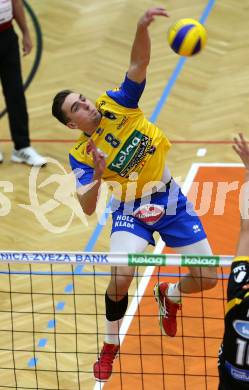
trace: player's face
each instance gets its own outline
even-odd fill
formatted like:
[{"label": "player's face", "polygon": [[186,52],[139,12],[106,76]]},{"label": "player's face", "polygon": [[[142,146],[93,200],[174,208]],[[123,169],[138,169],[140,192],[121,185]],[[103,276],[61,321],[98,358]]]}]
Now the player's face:
[{"label": "player's face", "polygon": [[66,115],[69,119],[69,121],[67,124],[68,127],[74,129],[79,129],[85,132],[90,135],[95,131],[99,124],[101,119],[101,114],[96,108],[94,104],[82,95],[77,93],[70,93],[66,98],[62,106],[62,109]]}]

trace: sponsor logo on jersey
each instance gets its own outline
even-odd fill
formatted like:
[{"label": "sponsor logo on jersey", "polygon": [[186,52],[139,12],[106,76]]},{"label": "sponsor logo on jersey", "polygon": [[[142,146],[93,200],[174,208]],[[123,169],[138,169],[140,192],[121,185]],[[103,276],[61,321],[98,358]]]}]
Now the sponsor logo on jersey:
[{"label": "sponsor logo on jersey", "polygon": [[241,283],[245,278],[247,274],[246,265],[242,264],[240,265],[235,267],[232,272],[234,277],[235,282],[237,283]]},{"label": "sponsor logo on jersey", "polygon": [[159,266],[161,265],[165,265],[166,263],[166,256],[164,255],[152,255],[154,256],[147,254],[128,254],[128,264],[131,266],[138,266],[155,265]]},{"label": "sponsor logo on jersey", "polygon": [[156,149],[156,147],[155,146],[151,146],[151,147],[148,152],[150,155],[151,153],[151,155],[155,153]]},{"label": "sponsor logo on jersey", "polygon": [[101,112],[103,116],[111,120],[116,120],[117,118],[114,113],[111,112],[107,110],[102,110]]},{"label": "sponsor logo on jersey", "polygon": [[127,116],[124,116],[120,123],[117,125],[117,130],[120,130],[124,125],[125,127],[126,122],[127,124],[128,118]]},{"label": "sponsor logo on jersey", "polygon": [[135,130],[126,141],[112,162],[108,167],[111,170],[117,172],[120,176],[124,177],[130,173],[133,169],[133,168],[138,166],[141,161],[143,160],[151,146],[151,142],[152,142],[151,138],[143,134],[139,131]]},{"label": "sponsor logo on jersey", "polygon": [[148,205],[143,205],[136,209],[133,214],[136,218],[145,223],[149,225],[152,225],[159,221],[165,213],[164,207],[160,205],[150,204],[146,204]]},{"label": "sponsor logo on jersey", "polygon": [[244,277],[248,274],[244,271],[241,271],[236,275],[234,277],[235,282],[240,283],[246,278]]},{"label": "sponsor logo on jersey", "polygon": [[103,133],[104,129],[104,128],[99,127],[96,131],[97,134],[100,135]]},{"label": "sponsor logo on jersey", "polygon": [[237,320],[236,319],[233,323],[233,326],[236,332],[241,336],[247,339],[249,339],[249,321]]},{"label": "sponsor logo on jersey", "polygon": [[[240,369],[236,367],[233,366],[230,362],[226,361],[225,362],[225,367],[228,372],[231,376],[232,377],[236,380],[245,382],[249,382],[249,370]],[[239,388],[239,386],[236,385],[236,388]]]},{"label": "sponsor logo on jersey", "polygon": [[84,142],[85,141],[80,141],[82,142],[78,142],[80,143],[76,146],[75,145],[75,150],[78,150]]},{"label": "sponsor logo on jersey", "polygon": [[122,215],[118,215],[115,221],[114,226],[115,227],[125,227],[134,230],[134,218],[129,216]]},{"label": "sponsor logo on jersey", "polygon": [[106,105],[106,101],[103,100],[99,102],[97,109],[100,110],[101,110],[101,107],[105,105]]},{"label": "sponsor logo on jersey", "polygon": [[182,265],[185,266],[218,266],[219,264],[219,257],[217,256],[201,256],[187,255],[183,255],[181,256],[182,260]]},{"label": "sponsor logo on jersey", "polygon": [[199,225],[198,224],[194,224],[196,225],[193,225],[193,231],[195,234],[202,231],[201,230],[201,229]]}]

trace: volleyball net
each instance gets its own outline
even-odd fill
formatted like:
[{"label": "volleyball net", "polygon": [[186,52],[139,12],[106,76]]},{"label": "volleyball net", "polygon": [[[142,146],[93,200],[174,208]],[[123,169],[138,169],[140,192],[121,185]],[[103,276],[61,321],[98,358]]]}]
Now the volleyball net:
[{"label": "volleyball net", "polygon": [[[179,390],[192,389],[194,385],[200,390],[217,388],[217,356],[223,333],[227,279],[231,260],[231,256],[198,256],[155,254],[124,254],[68,252],[16,252],[6,251],[0,253],[0,271],[1,275],[0,294],[0,389],[77,390],[109,390],[113,389],[129,390],[136,385],[136,390],[150,390],[154,387],[158,390]],[[104,325],[105,315],[104,296],[110,276],[110,266],[125,265],[138,267],[129,293],[129,305],[120,330],[120,353],[114,364],[111,380],[105,384],[96,383],[93,378],[92,367],[101,349],[105,332]],[[163,336],[158,323],[158,308],[153,295],[153,285],[159,281],[176,281],[187,273],[187,267],[205,267],[207,266],[218,267],[219,280],[217,287],[206,292],[182,296],[182,309],[178,316],[178,332],[174,338]]]}]

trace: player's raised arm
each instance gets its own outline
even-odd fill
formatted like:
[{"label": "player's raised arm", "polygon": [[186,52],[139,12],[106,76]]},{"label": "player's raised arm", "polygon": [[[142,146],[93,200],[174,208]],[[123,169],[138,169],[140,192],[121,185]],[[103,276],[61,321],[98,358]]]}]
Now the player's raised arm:
[{"label": "player's raised arm", "polygon": [[233,148],[239,156],[244,164],[246,169],[245,178],[245,182],[243,186],[243,195],[239,201],[243,203],[240,205],[241,215],[241,225],[240,236],[237,251],[237,256],[249,256],[249,206],[248,202],[249,198],[249,146],[241,132],[237,137],[234,138],[234,143]]},{"label": "player's raised arm", "polygon": [[164,8],[152,8],[147,10],[143,16],[139,19],[137,27],[136,33],[131,52],[130,67],[129,65],[128,75],[129,79],[134,81],[140,83],[146,78],[146,70],[149,63],[150,59],[151,46],[149,33],[148,28],[154,20],[156,16],[160,16],[167,17],[169,16],[167,12]]}]

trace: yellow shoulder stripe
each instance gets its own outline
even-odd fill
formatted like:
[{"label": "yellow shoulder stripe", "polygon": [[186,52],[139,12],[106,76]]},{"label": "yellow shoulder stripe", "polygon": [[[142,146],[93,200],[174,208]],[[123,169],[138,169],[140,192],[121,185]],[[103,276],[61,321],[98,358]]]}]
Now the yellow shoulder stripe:
[{"label": "yellow shoulder stripe", "polygon": [[[235,298],[231,300],[227,303],[225,313],[226,316],[227,314],[235,305],[239,305],[242,301],[242,299],[236,298]],[[247,292],[244,297],[245,298],[249,296],[249,292]]]},{"label": "yellow shoulder stripe", "polygon": [[226,316],[227,314],[235,305],[239,305],[241,303],[242,299],[236,298],[235,298],[231,300],[227,303],[225,313]]},{"label": "yellow shoulder stripe", "polygon": [[249,263],[249,256],[238,256],[234,258],[233,261],[233,262],[244,261],[248,261]]}]

